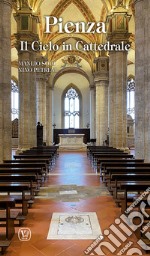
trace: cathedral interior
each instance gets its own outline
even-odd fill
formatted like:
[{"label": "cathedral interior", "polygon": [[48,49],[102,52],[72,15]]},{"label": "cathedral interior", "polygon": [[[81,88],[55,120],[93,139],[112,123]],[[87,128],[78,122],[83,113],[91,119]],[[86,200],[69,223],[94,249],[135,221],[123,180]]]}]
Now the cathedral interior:
[{"label": "cathedral interior", "polygon": [[[149,250],[147,245],[142,243],[138,232],[132,232],[132,239],[127,241],[132,244],[133,250],[127,251],[125,239],[120,242],[112,235],[108,235],[108,229],[121,214],[123,208],[119,208],[111,193],[110,186],[99,171],[99,162],[90,147],[100,148],[112,155],[112,150],[118,150],[117,154],[128,154],[129,159],[132,153],[134,161],[144,162],[145,166],[140,165],[144,173],[136,173],[138,189],[132,199],[133,200],[149,186],[150,138],[150,105],[149,101],[150,89],[150,26],[150,1],[145,0],[7,0],[0,0],[0,165],[6,163],[16,155],[32,150],[38,146],[53,151],[46,177],[42,178],[41,190],[35,195],[34,202],[22,224],[23,231],[16,227],[9,246],[1,242],[7,241],[0,235],[0,247],[8,256],[41,255],[59,256],[94,255],[115,255],[124,248],[129,255],[143,255]],[[91,252],[90,246],[98,234],[102,235],[101,230],[105,231],[106,239],[110,241],[109,254],[100,254],[100,247]],[[77,232],[77,236],[70,237],[71,228],[67,236],[60,225],[65,225],[62,221],[77,225],[87,220],[86,226],[91,225],[91,230],[83,226]],[[57,234],[48,233],[49,223],[52,218],[59,218]],[[32,236],[27,243],[19,238],[18,233],[25,239],[25,232],[30,230]],[[0,181],[0,207],[3,206],[4,196]],[[101,225],[96,231],[97,220]],[[63,215],[59,213],[72,213],[72,215]],[[88,236],[88,232],[93,232],[93,236]],[[13,203],[9,198],[5,202]],[[9,230],[5,236],[9,239]],[[36,160],[39,164],[40,155]],[[96,212],[98,219],[94,220]],[[6,230],[10,228],[8,222]],[[0,216],[0,222],[4,219]],[[10,224],[13,218],[9,218]],[[0,166],[1,170],[5,166]]]}]

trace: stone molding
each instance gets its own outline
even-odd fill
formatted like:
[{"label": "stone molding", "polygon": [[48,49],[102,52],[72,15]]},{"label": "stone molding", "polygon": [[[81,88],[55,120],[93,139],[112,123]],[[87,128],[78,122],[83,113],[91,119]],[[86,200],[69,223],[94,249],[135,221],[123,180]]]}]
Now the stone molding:
[{"label": "stone molding", "polygon": [[96,82],[94,83],[103,81],[108,82],[109,80],[109,73],[108,72],[104,72],[96,71],[98,72],[94,72],[94,82]]},{"label": "stone molding", "polygon": [[10,5],[8,6],[12,7],[12,0],[1,0],[3,4]]},{"label": "stone molding", "polygon": [[96,89],[95,88],[95,84],[90,84],[89,86],[90,90]]},{"label": "stone molding", "polygon": [[99,80],[95,81],[95,87],[105,86],[106,87],[107,86],[108,88],[108,80]]},{"label": "stone molding", "polygon": [[[16,50],[17,48],[18,53],[23,53],[31,51],[33,54],[34,50],[33,52],[31,45],[33,41],[38,41],[39,39],[38,34],[34,34],[33,32],[20,32],[15,34],[14,35],[16,39],[15,46]],[[20,41],[27,41],[28,43],[28,51],[21,51],[20,46]],[[36,51],[35,52],[36,54]]]},{"label": "stone molding", "polygon": [[143,0],[134,0],[134,3],[133,1],[134,5],[138,3],[139,2],[143,2]]},{"label": "stone molding", "polygon": [[47,80],[47,76],[46,78],[45,73],[41,72],[37,72],[39,73],[36,73],[36,81],[45,81],[46,83]]}]

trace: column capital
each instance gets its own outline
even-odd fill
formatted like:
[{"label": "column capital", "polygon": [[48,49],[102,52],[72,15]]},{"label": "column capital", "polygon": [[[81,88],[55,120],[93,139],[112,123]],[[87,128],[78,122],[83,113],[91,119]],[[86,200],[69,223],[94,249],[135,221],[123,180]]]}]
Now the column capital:
[{"label": "column capital", "polygon": [[[33,52],[32,45],[32,44],[34,41],[38,41],[39,39],[39,38],[38,34],[36,34],[32,32],[28,32],[22,33],[23,32],[19,32],[15,34],[14,35],[16,40],[14,45],[18,52],[18,54],[28,52]],[[36,47],[39,47],[37,46],[33,47],[36,49]],[[23,42],[22,45],[21,47],[21,42]],[[35,52],[36,54],[36,51]]]},{"label": "column capital", "polygon": [[94,63],[100,62],[105,60],[108,61],[109,59],[109,57],[105,55],[106,56],[101,56],[97,57],[94,59]]},{"label": "column capital", "polygon": [[93,73],[94,77],[94,82],[104,81],[108,81],[109,77],[109,57],[107,56],[100,56],[102,57],[95,58],[94,63],[96,63],[96,71]]},{"label": "column capital", "polygon": [[108,25],[107,34],[107,40],[111,42],[109,43],[121,43],[122,41],[125,43],[129,43],[129,38],[131,34],[131,33],[128,32],[129,26],[129,21],[131,17],[132,16],[128,14],[127,10],[123,7],[119,7],[115,9],[114,9],[113,13],[107,16],[107,21],[106,21]]},{"label": "column capital", "polygon": [[22,43],[22,44],[26,44],[26,48],[22,45],[22,51],[26,51],[31,50],[31,45],[33,41],[38,41],[39,39],[37,28],[37,23],[39,23],[39,17],[35,14],[33,12],[26,2],[25,0],[24,2],[23,0],[21,9],[17,10],[17,11],[14,15],[14,17],[17,23],[17,33],[15,34],[16,42],[15,46],[18,51],[18,53],[21,48],[21,41]]}]

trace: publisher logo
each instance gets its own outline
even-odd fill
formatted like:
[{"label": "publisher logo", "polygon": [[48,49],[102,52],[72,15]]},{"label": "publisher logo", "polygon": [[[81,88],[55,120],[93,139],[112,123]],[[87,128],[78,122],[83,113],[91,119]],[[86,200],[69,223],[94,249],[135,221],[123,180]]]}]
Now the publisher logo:
[{"label": "publisher logo", "polygon": [[20,241],[29,241],[31,238],[31,230],[28,228],[20,228],[18,232],[18,237]]}]

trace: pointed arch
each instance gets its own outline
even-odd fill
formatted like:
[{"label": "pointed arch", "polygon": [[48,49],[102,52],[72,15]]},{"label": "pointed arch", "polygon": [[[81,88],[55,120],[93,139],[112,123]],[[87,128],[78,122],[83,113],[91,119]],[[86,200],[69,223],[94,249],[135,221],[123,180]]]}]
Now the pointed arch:
[{"label": "pointed arch", "polygon": [[[91,21],[96,23],[96,22],[95,18],[87,4],[82,0],[60,0],[60,1],[53,10],[50,15],[53,16],[58,17],[62,16],[61,15],[66,9],[70,4],[74,4],[82,14],[86,21],[89,22]],[[47,40],[48,41],[52,40],[52,34],[44,34],[44,36]],[[97,35],[96,34],[88,35],[88,36],[91,37],[93,37],[95,41],[97,37]]]},{"label": "pointed arch", "polygon": [[71,83],[65,88],[65,89],[62,95],[62,104],[63,116],[62,120],[63,122],[62,124],[64,128],[80,128],[81,118],[81,107],[82,97],[81,93],[79,89],[75,84]]},{"label": "pointed arch", "polygon": [[58,17],[60,16],[71,3],[75,4],[75,5],[83,15],[86,20],[87,21],[91,21],[96,22],[94,16],[89,8],[86,3],[82,0],[71,0],[65,1],[67,0],[61,0],[56,6],[52,12],[51,15]]},{"label": "pointed arch", "polygon": [[73,68],[66,68],[62,69],[59,71],[57,73],[54,77],[52,83],[52,88],[53,88],[55,84],[59,77],[63,75],[63,74],[70,73],[75,73],[83,75],[88,81],[90,85],[90,80],[87,74],[82,70],[75,67],[71,67]]}]

